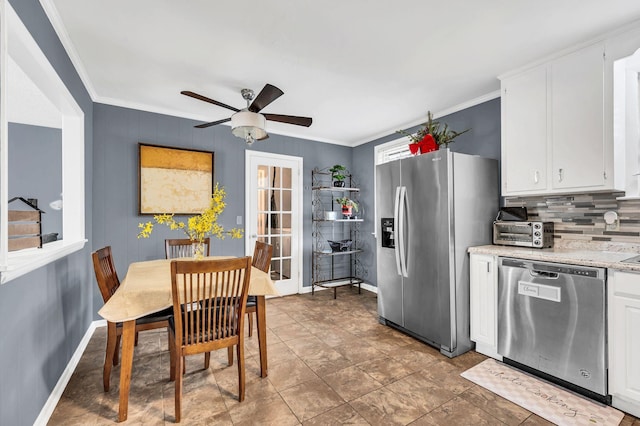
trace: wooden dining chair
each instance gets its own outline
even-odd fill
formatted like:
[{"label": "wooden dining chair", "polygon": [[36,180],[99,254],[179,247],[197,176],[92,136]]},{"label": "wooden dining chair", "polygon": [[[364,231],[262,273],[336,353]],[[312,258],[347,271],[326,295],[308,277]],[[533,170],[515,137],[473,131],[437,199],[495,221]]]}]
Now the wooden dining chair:
[{"label": "wooden dining chair", "polygon": [[[165,253],[166,259],[172,259],[189,257],[193,257],[192,247],[193,241],[189,239],[165,239]],[[204,256],[210,256],[210,238],[208,237],[203,240],[205,247]]]},{"label": "wooden dining chair", "polygon": [[169,330],[172,344],[170,356],[173,373],[172,377],[175,381],[175,421],[180,423],[181,415],[184,356],[201,353],[206,353],[223,348],[237,347],[239,391],[238,398],[241,403],[245,398],[244,327],[244,316],[251,272],[251,257],[226,259],[207,259],[196,262],[173,260],[171,266],[173,308],[174,315],[170,321]]},{"label": "wooden dining chair", "polygon": [[[121,285],[115,268],[110,245],[92,252],[93,264],[96,278],[103,300],[106,303]],[[115,323],[107,321],[107,342],[103,372],[103,385],[105,393],[109,391],[110,383],[110,373],[113,365],[118,365],[119,361],[119,351],[122,332],[122,323]],[[169,323],[168,321],[174,311],[170,308],[166,310],[145,316],[136,320],[136,344],[139,331],[149,330],[163,328],[168,328]]]},{"label": "wooden dining chair", "polygon": [[[273,246],[264,242],[256,241],[254,252],[252,259],[252,266],[266,273],[270,272],[269,271],[273,251]],[[249,296],[247,302],[247,307],[246,311],[248,316],[248,334],[250,338],[252,336],[253,322],[253,317],[256,312],[257,300],[257,296]]]},{"label": "wooden dining chair", "polygon": [[[193,241],[189,239],[165,239],[165,253],[166,259],[189,258],[193,256]],[[210,256],[210,238],[206,237],[203,241],[204,245],[204,256]],[[205,353],[204,368],[208,370],[210,363],[210,353]],[[233,357],[232,348],[229,348],[229,365],[232,365],[233,361]],[[186,366],[183,362],[183,373],[186,373]]]}]

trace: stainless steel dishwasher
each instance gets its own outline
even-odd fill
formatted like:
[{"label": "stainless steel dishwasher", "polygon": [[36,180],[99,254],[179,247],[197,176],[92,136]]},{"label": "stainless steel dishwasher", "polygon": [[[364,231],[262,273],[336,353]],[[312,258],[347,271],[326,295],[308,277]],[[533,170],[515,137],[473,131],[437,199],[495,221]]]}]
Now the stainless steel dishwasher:
[{"label": "stainless steel dishwasher", "polygon": [[539,375],[593,398],[607,402],[606,315],[606,269],[506,258],[500,258],[499,271],[498,351],[507,363]]}]

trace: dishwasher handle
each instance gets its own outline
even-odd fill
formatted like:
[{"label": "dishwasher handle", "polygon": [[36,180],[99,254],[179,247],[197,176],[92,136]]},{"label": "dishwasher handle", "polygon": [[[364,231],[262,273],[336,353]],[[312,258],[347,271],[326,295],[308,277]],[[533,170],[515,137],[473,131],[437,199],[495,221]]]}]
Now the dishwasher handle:
[{"label": "dishwasher handle", "polygon": [[558,273],[554,272],[543,271],[537,270],[529,270],[529,272],[532,277],[536,277],[546,279],[558,279],[559,275]]}]

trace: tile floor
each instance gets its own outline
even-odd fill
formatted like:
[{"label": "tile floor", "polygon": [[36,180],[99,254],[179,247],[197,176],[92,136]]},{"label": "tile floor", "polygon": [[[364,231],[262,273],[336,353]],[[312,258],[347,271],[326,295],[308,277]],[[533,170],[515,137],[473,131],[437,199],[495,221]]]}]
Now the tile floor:
[{"label": "tile floor", "polygon": [[[247,385],[245,402],[237,402],[237,368],[227,366],[225,349],[212,355],[210,369],[203,370],[203,355],[189,357],[184,384],[182,424],[253,425],[408,425],[543,425],[549,422],[459,376],[461,372],[482,361],[485,357],[473,351],[452,359],[446,358],[434,349],[377,322],[375,294],[365,291],[359,296],[356,289],[339,288],[337,301],[330,291],[267,300],[269,372],[267,378],[260,379],[256,334],[246,339]],[[49,425],[103,425],[117,423],[119,367],[112,372],[110,392],[102,391],[102,367],[107,330],[103,328],[97,329],[50,420]],[[174,423],[174,385],[169,380],[169,358],[165,331],[141,332],[135,354],[127,424],[163,425]],[[627,415],[621,425],[640,425],[640,421]]]}]

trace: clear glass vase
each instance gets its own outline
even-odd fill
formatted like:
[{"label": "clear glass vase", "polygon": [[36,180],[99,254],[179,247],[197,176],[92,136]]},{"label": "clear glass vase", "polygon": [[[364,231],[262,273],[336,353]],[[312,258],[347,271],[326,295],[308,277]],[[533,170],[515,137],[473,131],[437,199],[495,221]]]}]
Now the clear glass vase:
[{"label": "clear glass vase", "polygon": [[199,260],[204,258],[205,246],[204,242],[203,242],[196,241],[192,242],[192,255],[195,260]]}]

